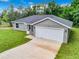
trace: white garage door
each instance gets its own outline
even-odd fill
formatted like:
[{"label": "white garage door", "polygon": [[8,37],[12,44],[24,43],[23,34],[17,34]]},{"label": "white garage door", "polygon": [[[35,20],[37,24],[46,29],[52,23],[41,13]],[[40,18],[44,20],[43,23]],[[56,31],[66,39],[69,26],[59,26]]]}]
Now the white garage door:
[{"label": "white garage door", "polygon": [[64,33],[64,29],[60,29],[47,27],[40,27],[36,26],[36,31],[35,29],[36,32],[35,33],[36,37],[41,38],[53,40],[60,42],[63,42]]}]

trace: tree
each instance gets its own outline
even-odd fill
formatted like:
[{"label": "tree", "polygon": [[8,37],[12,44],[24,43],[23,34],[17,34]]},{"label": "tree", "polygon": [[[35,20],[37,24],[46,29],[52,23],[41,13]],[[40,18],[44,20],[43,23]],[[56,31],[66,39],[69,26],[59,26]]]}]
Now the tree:
[{"label": "tree", "polygon": [[60,15],[62,18],[73,21],[72,18],[73,16],[71,12],[72,12],[72,11],[71,7],[64,6],[66,7],[62,8],[62,13]]},{"label": "tree", "polygon": [[71,4],[71,6],[75,7],[79,4],[79,0],[73,0]]},{"label": "tree", "polygon": [[72,11],[73,12],[71,12],[73,16],[73,20],[74,24],[75,25],[79,26],[79,0],[73,0],[72,5],[71,3]]},{"label": "tree", "polygon": [[0,15],[0,26],[1,24],[2,19]]},{"label": "tree", "polygon": [[79,26],[79,10],[76,10],[72,12],[73,16],[73,19],[74,25]]},{"label": "tree", "polygon": [[8,14],[6,10],[5,9],[2,13],[2,19],[4,22],[8,22],[9,20]]},{"label": "tree", "polygon": [[14,6],[11,4],[8,10],[8,13],[11,14],[14,12]]},{"label": "tree", "polygon": [[49,10],[47,11],[46,12],[50,11],[49,12],[49,14],[57,15],[58,16],[60,10],[60,6],[58,6],[54,0],[53,1],[48,3],[48,7],[50,7],[46,10]]}]

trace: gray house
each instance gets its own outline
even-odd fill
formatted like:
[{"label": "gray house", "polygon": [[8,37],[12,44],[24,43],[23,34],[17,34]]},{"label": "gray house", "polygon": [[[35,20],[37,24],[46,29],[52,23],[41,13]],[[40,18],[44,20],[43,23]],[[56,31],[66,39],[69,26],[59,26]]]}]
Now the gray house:
[{"label": "gray house", "polygon": [[63,19],[53,15],[34,15],[32,16],[31,16],[24,18],[14,21],[12,21],[14,31],[15,30],[20,30],[25,31],[29,31],[29,34],[34,36],[38,38],[49,40],[51,40],[59,42],[67,43],[68,39],[69,30],[72,28],[72,24],[73,24],[71,21]]}]

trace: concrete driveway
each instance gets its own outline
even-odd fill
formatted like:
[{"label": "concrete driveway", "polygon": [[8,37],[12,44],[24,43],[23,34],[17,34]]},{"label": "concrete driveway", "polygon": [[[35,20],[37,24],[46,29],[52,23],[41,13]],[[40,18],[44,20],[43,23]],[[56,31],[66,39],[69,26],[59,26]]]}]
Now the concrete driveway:
[{"label": "concrete driveway", "polygon": [[18,47],[11,49],[0,54],[0,59],[54,59],[56,56],[61,46],[61,43],[53,42],[48,41],[44,40],[42,40],[36,39],[38,40],[34,39],[36,40],[31,40],[31,41]]}]

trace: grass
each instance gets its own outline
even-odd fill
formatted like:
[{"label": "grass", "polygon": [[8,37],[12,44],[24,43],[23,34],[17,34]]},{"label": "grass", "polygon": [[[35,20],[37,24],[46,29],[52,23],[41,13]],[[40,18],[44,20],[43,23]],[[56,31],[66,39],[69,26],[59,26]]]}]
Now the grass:
[{"label": "grass", "polygon": [[0,28],[0,52],[3,52],[4,51],[12,48],[25,43],[29,41],[29,39],[23,38],[26,36],[26,32],[17,31],[11,30],[1,30]]},{"label": "grass", "polygon": [[10,24],[8,23],[3,23],[5,24],[0,24],[0,28],[2,27],[6,28],[4,27],[10,27]]},{"label": "grass", "polygon": [[[24,38],[26,34],[27,33],[19,31],[7,30],[0,30],[0,52],[3,52],[4,51],[12,48],[25,43],[29,41],[29,39],[26,39]],[[79,28],[73,28],[71,32],[68,44],[63,44],[56,58],[57,59],[79,59]]]},{"label": "grass", "polygon": [[57,59],[79,59],[79,28],[73,28],[71,32],[68,44],[63,44],[56,58]]}]

